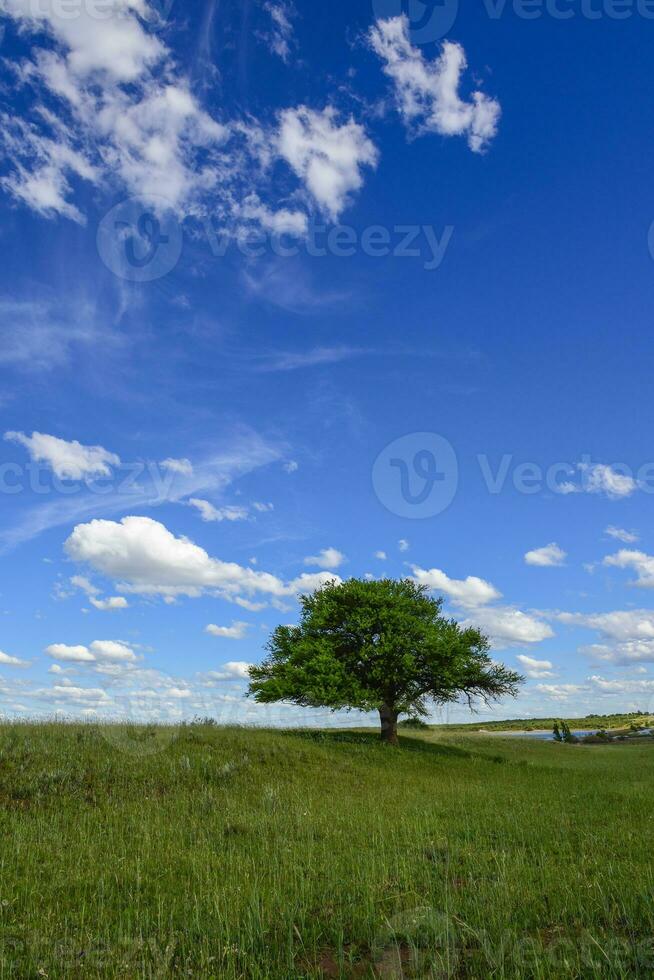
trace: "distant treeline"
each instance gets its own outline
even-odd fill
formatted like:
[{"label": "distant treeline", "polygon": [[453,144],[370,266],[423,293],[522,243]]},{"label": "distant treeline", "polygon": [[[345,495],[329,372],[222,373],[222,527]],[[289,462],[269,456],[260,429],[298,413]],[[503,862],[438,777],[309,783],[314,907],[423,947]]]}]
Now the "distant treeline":
[{"label": "distant treeline", "polygon": [[629,713],[604,715],[596,714],[578,718],[546,718],[512,719],[500,721],[484,722],[479,721],[465,724],[451,724],[430,726],[437,730],[458,731],[509,731],[513,730],[526,731],[548,730],[553,728],[554,722],[564,720],[572,730],[628,728],[632,724],[642,725],[646,727],[654,722],[654,715],[638,711]]}]

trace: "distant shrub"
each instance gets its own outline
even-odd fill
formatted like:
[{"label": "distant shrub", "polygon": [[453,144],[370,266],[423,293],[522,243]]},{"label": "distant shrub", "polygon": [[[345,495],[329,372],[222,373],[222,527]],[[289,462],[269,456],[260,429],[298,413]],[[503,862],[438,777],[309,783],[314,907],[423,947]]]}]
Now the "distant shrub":
[{"label": "distant shrub", "polygon": [[573,735],[566,721],[562,720],[554,721],[553,732],[554,740],[560,742],[571,744],[576,744],[580,740],[575,736]]},{"label": "distant shrub", "polygon": [[407,729],[422,730],[429,729],[430,726],[417,716],[411,716],[399,722],[399,727]]}]

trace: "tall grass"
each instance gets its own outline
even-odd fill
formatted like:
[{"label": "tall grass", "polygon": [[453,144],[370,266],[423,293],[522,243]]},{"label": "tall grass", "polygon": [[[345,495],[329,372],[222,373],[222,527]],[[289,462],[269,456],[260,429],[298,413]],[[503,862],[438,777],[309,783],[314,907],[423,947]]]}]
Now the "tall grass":
[{"label": "tall grass", "polygon": [[195,725],[170,730],[34,724],[0,727],[0,977],[183,977],[267,980],[272,978],[365,977],[584,978],[654,975],[654,887],[651,852],[654,823],[654,745],[581,747],[494,738],[433,735],[403,738],[401,750],[385,748],[367,734],[254,731]]}]

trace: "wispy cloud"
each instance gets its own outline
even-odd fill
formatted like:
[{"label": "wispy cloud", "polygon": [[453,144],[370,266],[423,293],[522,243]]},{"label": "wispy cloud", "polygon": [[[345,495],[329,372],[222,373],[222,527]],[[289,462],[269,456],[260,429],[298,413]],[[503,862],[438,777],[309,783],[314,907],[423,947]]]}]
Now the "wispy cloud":
[{"label": "wispy cloud", "polygon": [[261,355],[261,359],[255,368],[258,372],[265,373],[294,371],[312,367],[333,364],[363,356],[369,352],[365,349],[342,346],[343,347],[318,347],[310,350],[294,352],[289,351]]}]

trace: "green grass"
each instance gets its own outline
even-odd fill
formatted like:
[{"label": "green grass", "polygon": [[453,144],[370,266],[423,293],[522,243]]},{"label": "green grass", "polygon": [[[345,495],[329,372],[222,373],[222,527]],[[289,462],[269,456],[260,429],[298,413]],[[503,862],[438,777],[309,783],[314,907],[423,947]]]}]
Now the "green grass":
[{"label": "green grass", "polygon": [[564,746],[527,740],[435,735],[403,737],[401,750],[385,749],[370,734],[271,732],[191,726],[177,730],[104,731],[94,726],[0,725],[0,923],[1,977],[254,978],[261,980],[332,977],[600,978],[650,976],[654,973],[654,886],[651,849],[654,826],[654,745]]}]

